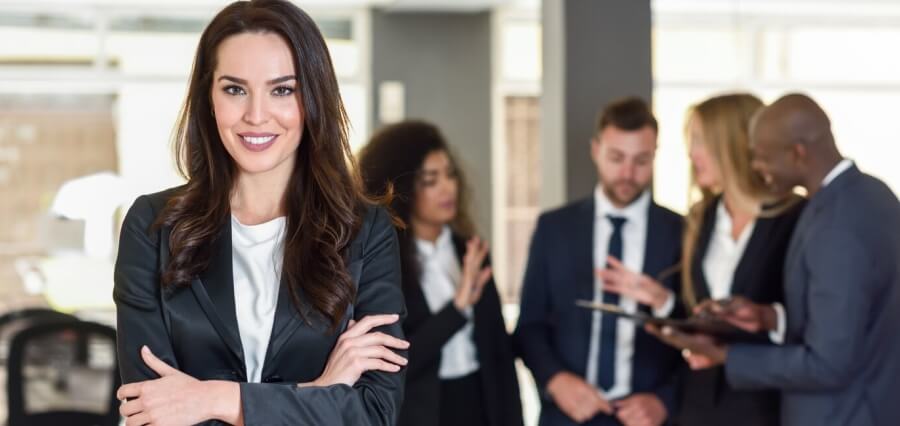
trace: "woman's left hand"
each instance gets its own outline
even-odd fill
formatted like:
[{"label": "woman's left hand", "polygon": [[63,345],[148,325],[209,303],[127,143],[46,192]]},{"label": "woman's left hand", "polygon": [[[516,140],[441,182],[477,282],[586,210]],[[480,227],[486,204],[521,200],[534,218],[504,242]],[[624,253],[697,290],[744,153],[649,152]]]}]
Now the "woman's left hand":
[{"label": "woman's left hand", "polygon": [[117,392],[117,399],[123,402],[120,407],[120,413],[125,419],[125,425],[130,426],[152,425],[156,426],[179,425],[192,425],[214,418],[206,411],[215,404],[206,401],[211,396],[205,383],[190,376],[170,366],[152,354],[149,348],[145,346],[141,350],[141,355],[146,365],[160,375],[159,379],[138,382],[122,385]]},{"label": "woman's left hand", "polygon": [[650,306],[655,309],[661,309],[673,294],[659,283],[648,276],[629,269],[615,257],[608,256],[608,269],[596,269],[596,274],[603,282],[603,290],[622,295],[633,299],[644,305]]}]

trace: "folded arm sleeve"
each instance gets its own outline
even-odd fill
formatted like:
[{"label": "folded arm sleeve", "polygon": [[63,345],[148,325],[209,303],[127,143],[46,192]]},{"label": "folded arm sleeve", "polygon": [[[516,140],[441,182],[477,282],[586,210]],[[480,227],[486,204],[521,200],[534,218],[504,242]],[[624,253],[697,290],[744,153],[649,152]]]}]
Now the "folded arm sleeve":
[{"label": "folded arm sleeve", "polygon": [[[300,387],[293,385],[258,383],[241,383],[240,388],[244,420],[247,425],[392,425],[396,422],[403,396],[403,386],[406,369],[396,373],[369,371],[364,373],[354,386],[336,385],[325,387]],[[375,209],[373,223],[363,251],[363,262],[354,314],[357,320],[369,314],[400,314],[400,321],[376,330],[403,339],[401,325],[406,312],[401,287],[398,243],[395,231],[386,213],[381,209]]]},{"label": "folded arm sleeve", "polygon": [[137,199],[126,215],[121,231],[118,252],[114,272],[114,289],[113,296],[117,311],[117,350],[120,370],[123,383],[129,383],[159,378],[159,376],[145,365],[140,355],[140,348],[146,344],[156,356],[174,367],[178,368],[162,311],[160,295],[159,247],[158,232],[150,232],[150,226],[155,219],[155,213],[147,197],[143,196]]}]

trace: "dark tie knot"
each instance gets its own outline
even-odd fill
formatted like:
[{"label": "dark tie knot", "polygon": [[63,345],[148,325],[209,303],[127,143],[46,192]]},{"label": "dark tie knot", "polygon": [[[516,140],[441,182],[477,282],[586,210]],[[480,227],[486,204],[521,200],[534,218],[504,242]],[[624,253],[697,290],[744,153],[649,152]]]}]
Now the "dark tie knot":
[{"label": "dark tie knot", "polygon": [[627,218],[621,216],[607,215],[606,214],[606,218],[610,221],[614,229],[614,231],[619,231],[627,220]]}]

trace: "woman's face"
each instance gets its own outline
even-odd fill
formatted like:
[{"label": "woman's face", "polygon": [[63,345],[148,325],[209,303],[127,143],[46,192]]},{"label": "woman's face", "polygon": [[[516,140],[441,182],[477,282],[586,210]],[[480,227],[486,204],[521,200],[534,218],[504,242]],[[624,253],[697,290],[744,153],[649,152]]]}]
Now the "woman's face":
[{"label": "woman's face", "polygon": [[707,142],[704,138],[702,126],[700,119],[695,115],[691,117],[689,124],[689,154],[696,183],[702,189],[712,189],[721,187],[721,174],[720,169],[709,148]]},{"label": "woman's face", "polygon": [[417,221],[433,225],[444,225],[450,223],[457,215],[458,182],[456,171],[449,157],[445,151],[433,151],[426,156],[421,169],[416,179],[415,190],[415,203],[412,214],[413,218]]},{"label": "woman's face", "polygon": [[274,172],[290,174],[294,166],[296,151],[303,133],[304,112],[300,99],[296,72],[290,47],[280,36],[272,33],[242,33],[227,38],[219,45],[217,53],[217,67],[214,71],[211,92],[212,104],[219,134],[226,150],[234,160],[241,174],[252,175]]}]

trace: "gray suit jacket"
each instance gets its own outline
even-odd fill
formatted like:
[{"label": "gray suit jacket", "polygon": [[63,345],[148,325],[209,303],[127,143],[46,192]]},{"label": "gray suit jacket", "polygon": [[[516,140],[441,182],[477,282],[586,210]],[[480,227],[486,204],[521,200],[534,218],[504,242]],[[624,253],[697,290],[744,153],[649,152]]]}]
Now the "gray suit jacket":
[{"label": "gray suit jacket", "polygon": [[785,265],[785,296],[787,316],[787,332],[785,344],[781,346],[735,345],[730,349],[726,366],[727,378],[733,387],[746,389],[776,388],[782,390],[782,422],[786,425],[825,425],[884,426],[900,424],[900,399],[896,396],[900,390],[900,205],[897,198],[884,183],[861,172],[854,166],[841,174],[832,182],[812,197],[801,217],[791,241]]}]

